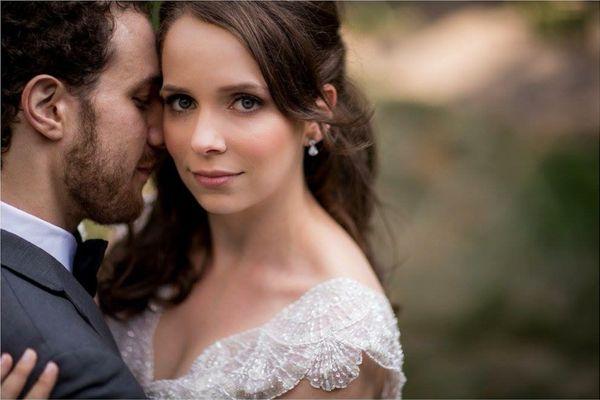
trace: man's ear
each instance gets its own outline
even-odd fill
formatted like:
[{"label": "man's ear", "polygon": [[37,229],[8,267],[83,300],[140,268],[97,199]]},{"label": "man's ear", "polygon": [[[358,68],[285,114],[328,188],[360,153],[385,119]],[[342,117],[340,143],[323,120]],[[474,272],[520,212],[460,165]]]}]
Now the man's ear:
[{"label": "man's ear", "polygon": [[[323,87],[323,93],[327,101],[327,104],[322,98],[318,98],[316,101],[317,106],[330,116],[333,114],[332,110],[337,103],[337,89],[331,84],[325,84]],[[329,125],[325,124],[321,126],[316,122],[308,122],[306,126],[304,134],[306,146],[309,140],[314,140],[319,143],[323,138],[324,134],[323,130],[329,129]]]},{"label": "man's ear", "polygon": [[48,139],[55,141],[62,139],[64,135],[65,121],[66,112],[68,105],[68,93],[64,84],[53,76],[47,75],[37,75],[28,82],[23,90],[21,97],[21,105],[25,119],[35,130]]}]

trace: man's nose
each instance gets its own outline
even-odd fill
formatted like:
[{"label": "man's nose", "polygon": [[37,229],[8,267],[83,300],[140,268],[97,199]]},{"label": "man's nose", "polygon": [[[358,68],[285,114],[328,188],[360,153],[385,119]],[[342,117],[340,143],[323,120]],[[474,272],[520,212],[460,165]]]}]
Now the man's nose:
[{"label": "man's nose", "polygon": [[164,148],[164,138],[162,122],[163,106],[161,100],[155,99],[157,100],[152,101],[148,109],[147,117],[148,129],[148,144],[153,147],[158,148]]}]

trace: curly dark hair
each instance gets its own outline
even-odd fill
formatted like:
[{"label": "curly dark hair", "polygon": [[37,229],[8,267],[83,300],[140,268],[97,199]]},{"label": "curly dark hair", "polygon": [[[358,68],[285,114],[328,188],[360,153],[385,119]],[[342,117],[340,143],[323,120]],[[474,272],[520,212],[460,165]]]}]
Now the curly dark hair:
[{"label": "curly dark hair", "polygon": [[[371,125],[372,109],[345,73],[345,46],[340,35],[340,22],[337,3],[333,2],[286,1],[282,2],[162,2],[160,10],[159,51],[169,29],[178,18],[189,15],[227,30],[239,38],[257,61],[276,105],[283,114],[294,121],[313,121],[329,125],[316,157],[307,157],[304,161],[304,175],[310,191],[321,205],[350,235],[366,255],[381,279],[382,272],[375,261],[368,238],[372,213],[378,202],[374,188],[377,162],[374,132]],[[191,262],[190,253],[197,251],[204,255],[204,264],[211,258],[211,235],[206,212],[181,181],[171,157],[167,155],[156,171],[157,201],[145,228],[115,247],[101,272],[98,292],[100,305],[105,313],[119,317],[125,317],[143,311],[151,300],[168,306],[180,303],[186,298],[204,270]],[[328,82],[338,90],[338,100],[330,116],[316,105],[316,98],[329,104],[322,88]],[[166,297],[161,294],[163,285],[174,290]]]},{"label": "curly dark hair", "polygon": [[90,2],[32,2],[2,1],[1,6],[1,80],[2,84],[1,149],[2,153],[9,150],[12,134],[11,126],[16,122],[20,107],[20,99],[22,91],[29,80],[40,74],[51,75],[62,81],[73,94],[84,97],[93,87],[99,75],[108,63],[112,53],[109,43],[114,29],[114,10],[133,10],[149,16],[149,5],[144,2],[110,2],[106,1]]}]

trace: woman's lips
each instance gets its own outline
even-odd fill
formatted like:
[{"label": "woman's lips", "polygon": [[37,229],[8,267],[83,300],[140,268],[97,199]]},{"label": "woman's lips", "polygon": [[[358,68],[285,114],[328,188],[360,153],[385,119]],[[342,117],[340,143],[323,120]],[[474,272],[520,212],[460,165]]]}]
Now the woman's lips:
[{"label": "woman's lips", "polygon": [[234,173],[222,171],[199,171],[197,172],[192,172],[197,182],[201,185],[207,188],[214,188],[222,186],[234,180],[238,176],[244,172]]}]

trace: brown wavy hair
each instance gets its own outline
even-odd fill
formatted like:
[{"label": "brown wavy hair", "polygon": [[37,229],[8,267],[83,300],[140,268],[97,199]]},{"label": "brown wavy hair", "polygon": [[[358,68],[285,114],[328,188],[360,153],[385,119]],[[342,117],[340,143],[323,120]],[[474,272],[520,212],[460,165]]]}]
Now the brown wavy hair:
[{"label": "brown wavy hair", "polygon": [[[164,2],[160,9],[159,49],[172,23],[183,15],[191,15],[203,21],[225,29],[237,37],[251,53],[258,64],[277,108],[288,118],[298,121],[316,121],[331,128],[323,129],[324,137],[317,156],[304,158],[304,172],[308,187],[321,206],[347,231],[372,263],[376,265],[368,240],[372,212],[377,201],[373,187],[376,170],[376,153],[371,120],[372,112],[363,97],[346,76],[345,47],[340,35],[340,21],[338,7],[334,2]],[[211,239],[207,214],[181,181],[171,157],[166,154],[155,174],[158,195],[147,224],[139,233],[130,232],[129,237],[114,249],[101,273],[99,288],[100,305],[105,313],[115,316],[129,316],[143,311],[151,300],[166,305],[178,304],[186,298],[196,281],[201,278],[203,268],[190,262],[190,253],[202,251],[206,263],[210,259]],[[330,83],[337,89],[338,99],[331,116],[316,106],[316,100],[321,99],[331,106],[323,92],[323,85]],[[167,294],[162,287],[170,287]]]}]

